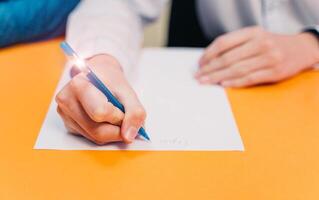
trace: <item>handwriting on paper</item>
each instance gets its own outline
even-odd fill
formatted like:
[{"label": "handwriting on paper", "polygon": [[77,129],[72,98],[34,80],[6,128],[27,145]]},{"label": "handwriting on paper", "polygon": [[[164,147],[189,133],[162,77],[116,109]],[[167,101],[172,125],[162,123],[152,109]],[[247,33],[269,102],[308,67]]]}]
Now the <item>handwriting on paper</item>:
[{"label": "handwriting on paper", "polygon": [[175,145],[184,146],[188,146],[188,141],[186,139],[178,137],[174,137],[176,138],[172,138],[162,139],[161,138],[160,143],[164,144]]}]

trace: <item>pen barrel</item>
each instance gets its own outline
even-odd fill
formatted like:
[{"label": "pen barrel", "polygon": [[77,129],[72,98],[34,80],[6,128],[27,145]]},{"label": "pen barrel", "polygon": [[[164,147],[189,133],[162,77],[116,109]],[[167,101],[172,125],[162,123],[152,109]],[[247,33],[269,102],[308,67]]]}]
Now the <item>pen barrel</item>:
[{"label": "pen barrel", "polygon": [[[107,97],[108,101],[118,108],[124,113],[125,113],[125,109],[124,107],[116,98],[111,92],[104,84],[96,75],[93,71],[90,71],[87,75],[87,77],[94,86],[98,89]],[[145,130],[142,126],[138,131],[139,135],[140,135],[149,140],[151,140],[150,139]]]}]

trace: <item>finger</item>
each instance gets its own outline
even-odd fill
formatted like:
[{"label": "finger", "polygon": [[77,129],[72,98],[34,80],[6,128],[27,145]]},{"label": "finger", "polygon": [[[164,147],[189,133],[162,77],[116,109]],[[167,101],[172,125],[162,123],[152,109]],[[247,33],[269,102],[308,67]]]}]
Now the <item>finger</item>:
[{"label": "finger", "polygon": [[57,101],[59,106],[63,111],[67,115],[71,117],[84,131],[84,136],[97,144],[105,144],[109,142],[122,141],[122,138],[120,132],[120,127],[116,126],[106,123],[98,123],[93,121],[87,114],[81,105],[75,97],[74,93],[72,93],[71,85],[67,85],[57,96]]},{"label": "finger", "polygon": [[255,56],[259,54],[261,50],[258,40],[250,40],[250,41],[232,49],[213,59],[206,65],[200,68],[196,75],[198,78],[204,75],[227,67],[242,60]]},{"label": "finger", "polygon": [[264,70],[259,70],[250,74],[249,74],[246,76],[229,80],[222,82],[221,85],[225,87],[235,87],[233,88],[246,87],[251,86],[263,83],[269,83],[274,81],[275,79],[275,75],[271,69],[262,69]]},{"label": "finger", "polygon": [[71,98],[74,98],[74,95],[70,92],[69,88],[71,87],[68,85],[67,85],[57,94],[56,99],[57,104],[58,102],[58,107],[57,111],[62,118],[67,129],[69,130],[71,122],[73,124],[72,129],[75,129],[75,131],[72,130],[71,132],[76,132],[80,134],[86,138],[91,141],[94,141],[94,138],[91,137],[77,122],[70,117],[65,117],[67,116],[66,112],[71,112],[66,110],[71,107],[69,106],[75,101]]},{"label": "finger", "polygon": [[101,92],[83,76],[74,77],[73,85],[72,85],[78,99],[86,112],[94,122],[107,122],[116,125],[121,125],[122,121],[124,118],[124,113],[110,103],[102,92]]},{"label": "finger", "polygon": [[63,120],[65,126],[69,132],[75,135],[84,135],[84,130],[72,119],[64,113],[60,107],[57,107],[57,111],[60,116]]},{"label": "finger", "polygon": [[202,57],[200,59],[200,63],[199,61],[200,66],[204,66],[205,65],[212,59],[218,55],[230,49],[243,43],[244,43],[252,38],[262,32],[262,29],[259,27],[248,27],[239,30],[228,33],[225,34],[219,37],[213,42],[207,48],[204,52]]},{"label": "finger", "polygon": [[120,133],[121,132],[121,128],[119,126],[111,125],[113,124],[101,123],[96,123],[96,125],[92,128],[91,129],[90,135],[94,140],[95,143],[101,145],[107,144],[107,143],[123,141],[123,140]]},{"label": "finger", "polygon": [[268,58],[268,57],[264,55],[261,55],[244,60],[243,60],[225,69],[220,70],[215,72],[211,72],[210,74],[203,76],[199,78],[199,82],[202,84],[214,84],[225,81],[229,79],[239,78],[240,77],[245,76],[254,71],[269,67],[270,67],[272,63]]},{"label": "finger", "polygon": [[80,125],[78,125],[76,121],[75,121],[64,112],[63,111],[59,106],[57,109],[57,111],[63,120],[65,126],[69,132],[75,135],[80,135],[91,141],[92,141],[96,140],[93,138],[88,134],[86,132]]},{"label": "finger", "polygon": [[122,138],[120,134],[120,127],[105,123],[99,123],[95,122],[89,118],[89,117],[81,107],[81,106],[78,102],[74,102],[74,106],[70,108],[65,108],[64,106],[64,109],[69,116],[85,131],[81,132],[83,136],[97,144],[101,145],[112,142],[122,141]]},{"label": "finger", "polygon": [[143,125],[146,117],[146,113],[143,107],[137,97],[135,93],[131,87],[127,85],[124,89],[123,86],[120,91],[116,92],[116,94],[121,102],[122,102],[125,108],[125,114],[124,119],[122,125],[121,133],[123,138],[126,143],[130,143],[134,140],[138,133],[138,131]]},{"label": "finger", "polygon": [[72,78],[79,74],[80,72],[81,74],[81,70],[77,67],[73,66],[70,71],[70,75]]}]

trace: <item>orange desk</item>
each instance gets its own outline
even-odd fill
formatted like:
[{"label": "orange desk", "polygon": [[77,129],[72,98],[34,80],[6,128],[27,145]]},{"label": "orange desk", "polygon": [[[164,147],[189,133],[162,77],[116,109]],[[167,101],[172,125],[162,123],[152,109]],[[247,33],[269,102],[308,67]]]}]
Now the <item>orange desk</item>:
[{"label": "orange desk", "polygon": [[228,93],[245,146],[246,152],[116,152],[94,151],[61,151],[33,150],[33,146],[46,113],[57,83],[62,72],[64,58],[58,47],[60,41],[55,40],[47,42],[26,45],[0,50],[0,200],[59,200],[88,199],[92,200],[119,199],[147,200],[152,199],[166,200],[170,199],[227,200],[319,200],[319,72],[308,72],[281,84],[238,90],[229,90]]}]

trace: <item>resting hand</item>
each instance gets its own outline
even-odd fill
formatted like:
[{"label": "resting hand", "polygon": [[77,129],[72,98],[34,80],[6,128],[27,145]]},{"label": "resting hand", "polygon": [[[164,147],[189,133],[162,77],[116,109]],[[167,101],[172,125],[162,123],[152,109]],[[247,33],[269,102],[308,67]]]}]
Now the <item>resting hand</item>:
[{"label": "resting hand", "polygon": [[279,81],[290,77],[306,69],[311,67],[319,61],[319,47],[317,39],[312,35],[308,33],[303,33],[295,35],[283,35],[268,32],[259,27],[249,27],[226,34],[216,39],[205,51],[199,62],[200,67],[195,77],[201,84],[220,84],[225,87],[242,87],[265,83],[270,83]]},{"label": "resting hand", "polygon": [[99,145],[105,144],[110,142],[121,141],[128,143],[132,142],[136,136],[139,129],[143,124],[146,116],[145,112],[135,93],[125,78],[120,65],[113,57],[105,55],[99,55],[87,60],[92,69],[108,87],[124,106],[126,113],[122,113],[118,108],[114,107],[100,91],[92,84],[88,80],[84,74],[80,73],[74,76],[70,82],[60,91],[56,97],[58,105],[57,109],[67,128],[72,133],[81,135]]}]

